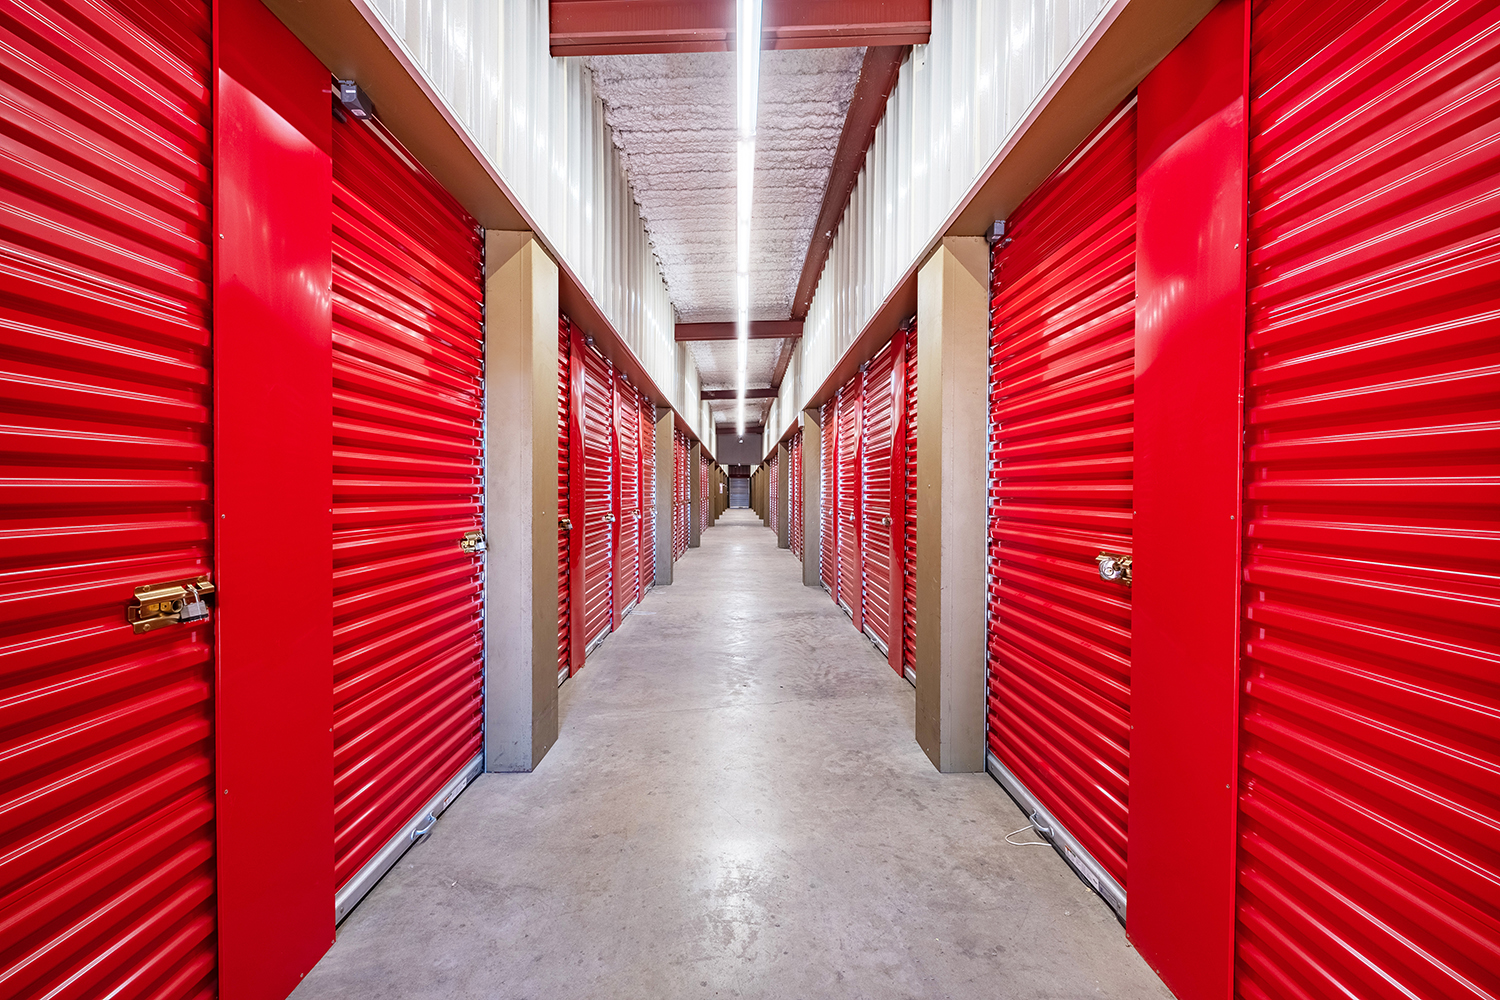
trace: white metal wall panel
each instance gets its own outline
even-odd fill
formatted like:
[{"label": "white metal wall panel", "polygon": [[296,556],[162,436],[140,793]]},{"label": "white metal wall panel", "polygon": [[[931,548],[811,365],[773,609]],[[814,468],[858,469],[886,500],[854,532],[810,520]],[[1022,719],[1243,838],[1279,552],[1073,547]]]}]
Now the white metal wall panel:
[{"label": "white metal wall panel", "polygon": [[405,54],[493,167],[549,248],[567,263],[656,383],[700,436],[705,428],[699,404],[696,373],[681,372],[674,337],[674,311],[589,74],[581,58],[553,58],[549,52],[547,0],[354,0]]},{"label": "white metal wall panel", "polygon": [[933,0],[931,43],[917,46],[901,68],[813,298],[803,334],[797,408],[822,383],[908,269],[923,256],[977,179],[1007,144],[1083,42],[1112,20],[1125,0]]}]

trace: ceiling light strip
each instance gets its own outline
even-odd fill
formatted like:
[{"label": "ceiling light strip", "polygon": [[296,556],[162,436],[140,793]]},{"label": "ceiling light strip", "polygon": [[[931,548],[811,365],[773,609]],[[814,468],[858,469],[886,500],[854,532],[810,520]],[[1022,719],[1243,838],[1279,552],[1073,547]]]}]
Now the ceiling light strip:
[{"label": "ceiling light strip", "polygon": [[737,0],[736,68],[737,72],[737,164],[736,317],[738,344],[737,359],[737,436],[742,438],[745,432],[745,391],[747,374],[750,295],[749,287],[751,214],[760,64],[762,0]]}]

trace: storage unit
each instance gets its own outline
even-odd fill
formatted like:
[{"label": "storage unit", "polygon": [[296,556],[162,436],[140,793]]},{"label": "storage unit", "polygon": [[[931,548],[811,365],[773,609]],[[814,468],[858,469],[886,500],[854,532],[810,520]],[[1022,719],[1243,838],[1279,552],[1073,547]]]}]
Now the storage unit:
[{"label": "storage unit", "polygon": [[217,988],[216,808],[214,791],[215,631],[213,617],[138,631],[126,617],[141,586],[214,579],[211,361],[211,5],[166,1],[133,15],[99,6],[38,3],[0,7],[0,99],[5,102],[6,167],[0,183],[1,424],[6,504],[0,518],[0,622],[6,652],[0,672],[0,809],[7,832],[0,887],[0,994],[40,997],[58,989],[99,996],[129,989],[167,998],[212,995]]},{"label": "storage unit", "polygon": [[616,373],[614,384],[614,417],[613,426],[617,476],[615,500],[613,587],[614,591],[612,628],[616,628],[640,598],[640,536],[641,498],[639,416],[639,403],[634,389],[621,373]]},{"label": "storage unit", "polygon": [[780,445],[773,447],[766,465],[768,476],[768,494],[770,506],[769,526],[772,532],[779,534],[780,512],[780,483],[779,479],[780,459]]},{"label": "storage unit", "polygon": [[572,353],[572,325],[566,317],[559,317],[557,474],[558,482],[558,674],[559,684],[573,672],[572,657],[572,556],[570,544],[573,534],[571,481],[574,462],[571,431],[573,410]]},{"label": "storage unit", "polygon": [[790,440],[788,452],[790,465],[789,484],[789,526],[790,548],[799,561],[803,560],[804,546],[804,530],[805,518],[802,479],[803,473],[803,456],[802,452],[803,432],[799,429]]},{"label": "storage unit", "polygon": [[860,542],[862,521],[861,400],[863,373],[859,373],[837,393],[835,420],[838,439],[835,488],[839,523],[836,557],[838,586],[835,595],[836,602],[852,619],[857,629],[863,630]]},{"label": "storage unit", "polygon": [[905,521],[900,543],[903,551],[902,568],[902,673],[914,686],[916,682],[915,612],[916,606],[916,514],[917,492],[917,329],[914,318],[906,325],[905,421],[906,425],[904,454],[902,460],[904,474],[901,492],[905,509]]},{"label": "storage unit", "polygon": [[[370,864],[369,884],[395,859],[383,851],[461,771],[477,772],[482,740],[482,561],[473,544],[482,531],[483,269],[481,234],[474,220],[374,122],[349,119],[333,124],[333,287],[334,397],[333,458],[335,878],[341,890]],[[362,884],[340,903],[341,916],[369,886]]]},{"label": "storage unit", "polygon": [[1132,513],[1132,409],[1135,321],[1135,111],[1132,97],[1012,213],[992,258],[987,621],[988,679],[987,738],[990,770],[1015,792],[1018,783],[1050,813],[1042,825],[1061,827],[1098,865],[1083,865],[1105,883],[1100,891],[1119,909],[1124,906],[1130,738],[1130,592],[1127,580],[1105,581],[1095,558],[1104,552],[1129,557]]},{"label": "storage unit", "polygon": [[644,394],[638,394],[636,402],[637,410],[636,415],[640,462],[641,508],[637,526],[638,531],[639,573],[637,601],[655,584],[656,506],[657,497],[655,432],[656,414],[655,404]]},{"label": "storage unit", "polygon": [[688,548],[690,516],[688,469],[689,453],[686,436],[679,430],[674,429],[674,480],[673,517],[673,561],[679,559]]},{"label": "storage unit", "polygon": [[1496,464],[1500,342],[1495,317],[1500,255],[1495,203],[1500,165],[1500,22],[1493,4],[1374,4],[1295,2],[1254,4],[1251,37],[1248,305],[1243,606],[1235,978],[1237,997],[1494,997],[1500,989],[1500,663]]},{"label": "storage unit", "polygon": [[823,587],[837,600],[838,590],[838,555],[837,548],[841,522],[836,485],[838,452],[837,399],[824,404],[820,410],[820,560],[819,571]]},{"label": "storage unit", "polygon": [[578,377],[582,385],[580,421],[575,425],[580,435],[583,473],[583,537],[581,545],[581,586],[575,584],[574,599],[581,606],[582,620],[581,641],[583,658],[587,656],[611,629],[614,615],[613,599],[616,504],[616,466],[614,412],[614,379],[611,366],[592,345],[583,342],[576,350],[582,362]]},{"label": "storage unit", "polygon": [[710,523],[709,505],[708,501],[711,470],[711,461],[700,452],[700,457],[698,473],[699,479],[699,488],[698,495],[700,499],[698,515],[700,536],[706,530]]},{"label": "storage unit", "polygon": [[893,502],[904,493],[904,461],[896,461],[898,454],[904,457],[905,337],[900,332],[873,358],[864,374],[859,425],[861,435],[859,472],[861,601],[863,629],[899,673],[901,666],[899,641],[892,656],[892,642],[901,624],[902,562],[895,541],[904,538],[904,505],[897,509]]}]

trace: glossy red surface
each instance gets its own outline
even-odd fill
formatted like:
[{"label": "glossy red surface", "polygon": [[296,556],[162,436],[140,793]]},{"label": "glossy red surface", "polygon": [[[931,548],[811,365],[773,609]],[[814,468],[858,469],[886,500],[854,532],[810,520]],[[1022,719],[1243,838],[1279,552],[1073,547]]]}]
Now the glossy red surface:
[{"label": "glossy red surface", "polygon": [[613,572],[616,514],[616,485],[613,407],[613,372],[610,364],[589,345],[581,349],[583,402],[581,411],[584,497],[582,557],[583,597],[581,606],[583,621],[582,645],[584,654],[611,628],[613,619]]},{"label": "glossy red surface", "polygon": [[987,647],[988,651],[988,748],[1123,887],[1127,880],[1126,830],[1131,773],[1131,590],[1100,579],[1095,558],[1099,551],[1131,552],[1133,360],[1135,332],[1135,117],[1133,97],[1105,121],[1007,220],[1007,236],[993,252],[990,351]]},{"label": "glossy red surface", "polygon": [[700,534],[707,529],[711,522],[710,515],[710,507],[708,502],[710,477],[712,464],[708,458],[700,453],[699,472],[699,494],[700,499],[699,512],[699,528]]},{"label": "glossy red surface", "polygon": [[1234,990],[1242,998],[1500,997],[1500,737],[1500,375],[1500,10],[1494,3],[1255,3],[1250,38],[1249,260],[1237,875],[1235,890]]},{"label": "glossy red surface", "polygon": [[689,451],[686,436],[674,428],[674,512],[673,516],[674,536],[674,561],[685,553],[688,547],[690,507],[689,502]]},{"label": "glossy red surface", "polygon": [[210,11],[207,2],[162,3],[158,13],[136,16],[113,7],[42,3],[0,5],[0,99],[5,151],[0,157],[0,721],[0,996],[106,996],[131,988],[164,998],[203,997],[216,990],[215,800],[213,776],[214,618],[136,635],[124,617],[137,585],[219,574],[213,559],[211,342]]},{"label": "glossy red surface", "polygon": [[617,627],[639,599],[640,572],[639,549],[640,488],[639,439],[638,424],[639,416],[635,390],[627,380],[617,373],[614,385],[615,400],[614,421],[616,483],[615,502],[617,512],[613,571],[614,603],[613,629]]},{"label": "glossy red surface", "polygon": [[570,624],[570,677],[582,667],[587,647],[585,632],[586,580],[584,568],[586,508],[584,445],[584,354],[586,350],[582,330],[568,321],[569,359],[569,516],[571,527],[569,534]]},{"label": "glossy red surface", "polygon": [[836,485],[837,477],[837,401],[830,401],[822,406],[820,413],[820,577],[823,585],[836,600],[838,584],[838,559],[837,550],[840,522]]},{"label": "glossy red surface", "polygon": [[856,629],[863,630],[863,612],[860,545],[862,519],[861,488],[862,475],[860,422],[863,373],[857,373],[839,392],[836,398],[837,454],[836,480],[835,485],[839,523],[837,542],[837,566],[838,586],[834,599],[851,617]]},{"label": "glossy red surface", "polygon": [[803,489],[802,485],[803,465],[802,447],[804,434],[800,430],[790,439],[788,451],[790,464],[789,475],[789,536],[790,548],[799,561],[803,559],[805,515],[803,504]]},{"label": "glossy red surface", "polygon": [[908,324],[906,331],[906,366],[905,377],[906,399],[906,418],[902,492],[905,517],[902,535],[903,555],[903,587],[902,670],[916,671],[915,639],[917,459],[917,329],[913,318]]},{"label": "glossy red surface", "polygon": [[641,516],[638,522],[640,565],[639,593],[642,597],[655,581],[656,517],[657,506],[655,419],[655,404],[642,393],[636,400],[636,416],[640,458]]},{"label": "glossy red surface", "polygon": [[897,374],[902,345],[894,338],[873,358],[864,374],[860,422],[860,481],[856,489],[860,504],[860,552],[862,617],[865,630],[874,635],[879,644],[890,650],[893,616],[899,608],[894,569],[893,480],[892,474],[896,427],[900,421],[900,389]]},{"label": "glossy red surface", "polygon": [[1234,815],[1233,800],[1238,564],[1243,304],[1245,115],[1244,111],[1245,11],[1240,0],[1220,4],[1138,88],[1138,240],[1136,374],[1135,563],[1132,696],[1129,930],[1138,949],[1182,1000],[1225,996],[1229,989]]},{"label": "glossy red surface", "polygon": [[[217,10],[218,67],[215,97],[215,215],[219,234],[214,295],[216,566],[219,575],[217,749],[220,994],[229,1000],[285,997],[333,940],[333,794],[329,643],[332,621],[329,466],[331,414],[329,81],[325,68],[255,0],[220,0]],[[297,614],[267,617],[266,598],[295,588]]]},{"label": "glossy red surface", "polygon": [[380,126],[351,119],[333,125],[334,628],[333,632],[335,880],[342,887],[482,748],[482,559],[459,548],[465,533],[483,528],[483,311],[483,248],[475,222],[434,180],[417,168]]},{"label": "glossy red surface", "polygon": [[779,448],[772,451],[767,464],[769,500],[770,504],[769,513],[769,527],[773,533],[779,532],[779,525],[780,485],[779,481],[780,453]]},{"label": "glossy red surface", "polygon": [[572,515],[570,493],[571,467],[570,431],[572,418],[571,367],[571,327],[566,317],[559,317],[557,474],[558,478],[558,673],[572,674],[572,584],[570,547]]}]

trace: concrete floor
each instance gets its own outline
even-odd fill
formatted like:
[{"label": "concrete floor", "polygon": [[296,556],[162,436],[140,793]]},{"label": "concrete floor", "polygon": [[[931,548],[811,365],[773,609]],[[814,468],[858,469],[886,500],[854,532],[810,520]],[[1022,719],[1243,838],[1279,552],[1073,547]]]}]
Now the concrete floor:
[{"label": "concrete floor", "polygon": [[562,730],[557,744],[533,774],[482,776],[449,808],[427,842],[411,850],[346,921],[333,948],[294,994],[296,998],[653,998],[708,997],[841,998],[1169,998],[1170,994],[1130,946],[1113,914],[1048,847],[1010,847],[1003,838],[1026,820],[987,774],[938,775],[913,740],[914,694],[821,590],[802,587],[798,563],[748,511],[731,511],[677,563],[674,585],[657,588],[560,691]]}]

